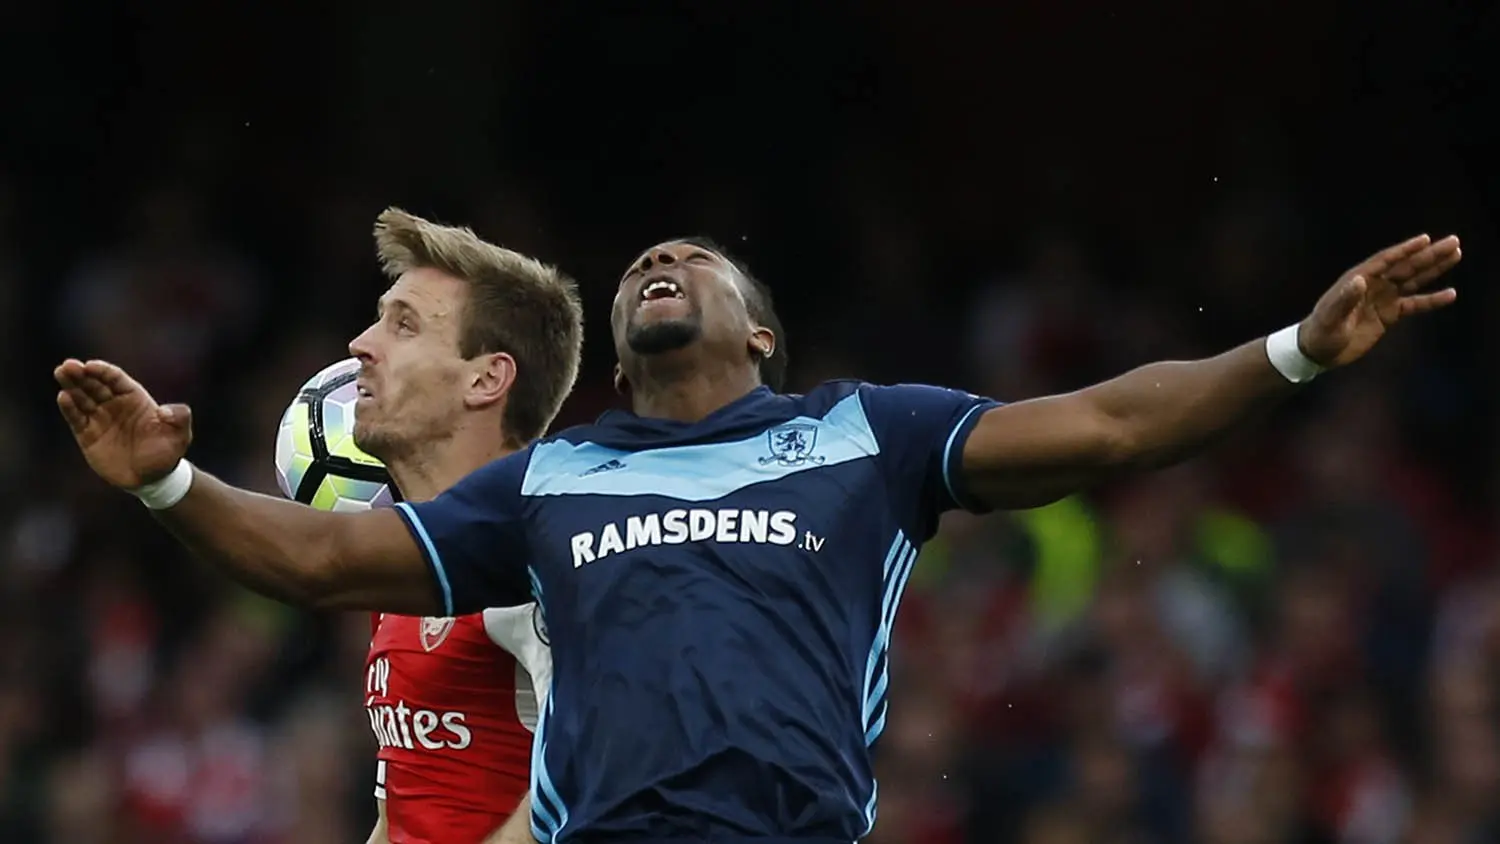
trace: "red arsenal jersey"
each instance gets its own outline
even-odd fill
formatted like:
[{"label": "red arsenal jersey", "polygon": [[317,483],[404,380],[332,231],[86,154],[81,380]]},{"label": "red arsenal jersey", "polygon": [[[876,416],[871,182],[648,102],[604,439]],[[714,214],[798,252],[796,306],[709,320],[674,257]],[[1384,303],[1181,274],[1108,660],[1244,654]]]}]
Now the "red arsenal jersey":
[{"label": "red arsenal jersey", "polygon": [[372,640],[367,662],[365,707],[379,747],[376,797],[385,801],[391,844],[464,844],[480,841],[508,818],[528,791],[532,737],[540,704],[551,681],[551,660],[535,603],[455,618],[419,618],[388,614],[374,615]]}]

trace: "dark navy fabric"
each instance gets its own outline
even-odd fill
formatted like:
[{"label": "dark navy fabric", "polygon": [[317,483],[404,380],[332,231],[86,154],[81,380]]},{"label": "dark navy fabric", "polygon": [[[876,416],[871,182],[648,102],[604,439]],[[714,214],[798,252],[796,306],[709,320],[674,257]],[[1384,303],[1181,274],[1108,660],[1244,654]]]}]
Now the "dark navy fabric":
[{"label": "dark navy fabric", "polygon": [[936,387],[830,382],[804,395],[778,395],[761,388],[696,424],[647,419],[616,411],[479,470],[436,500],[399,507],[429,561],[450,615],[538,599],[554,658],[553,684],[538,727],[533,762],[533,831],[542,842],[690,839],[720,841],[780,839],[855,841],[873,825],[876,790],[868,750],[885,726],[888,684],[887,654],[896,608],[922,542],[933,535],[940,513],[966,504],[957,471],[965,439],[991,400]]}]

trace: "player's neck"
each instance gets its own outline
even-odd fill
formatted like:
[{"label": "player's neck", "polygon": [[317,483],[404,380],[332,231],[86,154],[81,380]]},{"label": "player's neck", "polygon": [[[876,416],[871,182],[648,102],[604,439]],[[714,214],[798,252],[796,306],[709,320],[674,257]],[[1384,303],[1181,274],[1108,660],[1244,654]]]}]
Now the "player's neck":
[{"label": "player's neck", "polygon": [[387,462],[387,468],[403,500],[413,502],[427,501],[435,498],[469,474],[492,461],[504,457],[516,450],[505,445],[502,438],[490,430],[481,434],[477,432],[460,432],[448,439],[430,443],[428,447],[401,458]]},{"label": "player's neck", "polygon": [[632,383],[631,396],[633,411],[637,416],[686,422],[698,422],[721,408],[743,397],[761,385],[756,370],[741,367],[731,369],[701,368],[666,379],[642,378],[639,385]]}]

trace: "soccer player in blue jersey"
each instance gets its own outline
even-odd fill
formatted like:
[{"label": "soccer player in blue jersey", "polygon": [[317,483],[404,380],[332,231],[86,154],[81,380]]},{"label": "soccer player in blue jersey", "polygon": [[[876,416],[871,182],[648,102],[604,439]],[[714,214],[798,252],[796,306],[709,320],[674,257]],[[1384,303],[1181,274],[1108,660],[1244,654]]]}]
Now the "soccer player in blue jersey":
[{"label": "soccer player in blue jersey", "polygon": [[1122,471],[1162,466],[1184,458],[1325,370],[1360,359],[1399,319],[1452,303],[1454,291],[1428,287],[1460,260],[1458,240],[1422,237],[1382,250],[1343,275],[1300,323],[1206,360],[1156,363],[1074,393],[1005,404],[939,387],[830,382],[802,396],[776,393],[784,355],[767,291],[721,250],[701,241],[669,241],[643,253],[621,279],[611,315],[620,386],[630,394],[634,412],[613,412],[486,466],[434,500],[381,512],[333,515],[229,487],[185,462],[190,416],[182,406],[160,406],[124,372],[106,362],[69,360],[58,367],[59,404],[92,468],[107,481],[140,497],[183,541],[239,579],[276,598],[316,606],[446,615],[538,599],[553,645],[554,677],[533,750],[533,833],[542,841],[852,842],[872,828],[878,798],[868,750],[885,724],[890,627],[917,553],[946,509],[1030,508]]}]

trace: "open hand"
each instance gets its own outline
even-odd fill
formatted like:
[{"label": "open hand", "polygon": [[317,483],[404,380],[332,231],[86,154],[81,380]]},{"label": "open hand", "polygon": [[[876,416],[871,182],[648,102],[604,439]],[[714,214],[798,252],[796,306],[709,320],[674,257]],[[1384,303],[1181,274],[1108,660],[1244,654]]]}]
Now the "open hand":
[{"label": "open hand", "polygon": [[61,388],[56,401],[90,467],[107,482],[121,489],[133,489],[166,476],[185,455],[192,438],[190,409],[183,405],[159,406],[143,387],[119,367],[104,361],[82,362],[72,358],[55,367],[54,376]]},{"label": "open hand", "polygon": [[1326,368],[1343,366],[1362,358],[1400,319],[1451,305],[1456,299],[1456,291],[1450,287],[1429,291],[1433,283],[1461,261],[1459,238],[1451,235],[1435,242],[1424,234],[1380,251],[1344,273],[1316,304],[1312,312],[1299,326],[1298,339],[1302,353]]}]

